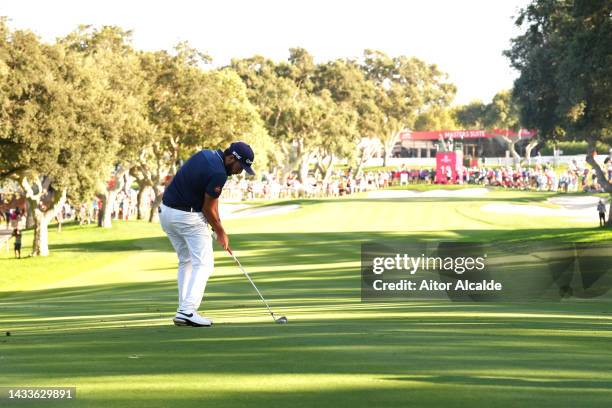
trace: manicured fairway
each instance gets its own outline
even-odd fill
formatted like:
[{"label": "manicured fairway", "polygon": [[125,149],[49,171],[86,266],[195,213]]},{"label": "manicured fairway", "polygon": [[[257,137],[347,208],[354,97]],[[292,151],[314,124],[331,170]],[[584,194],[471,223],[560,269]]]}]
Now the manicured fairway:
[{"label": "manicured fairway", "polygon": [[[77,400],[71,402],[19,403],[14,406],[139,407],[250,407],[254,406],[317,407],[439,407],[600,407],[612,405],[612,295],[605,299],[521,304],[436,302],[362,303],[360,299],[360,242],[381,239],[426,239],[447,238],[477,241],[520,239],[612,240],[612,233],[588,225],[556,217],[507,216],[479,211],[486,203],[544,204],[548,193],[492,192],[481,198],[452,198],[369,199],[365,197],[296,201],[302,208],[289,214],[226,221],[232,246],[272,306],[289,320],[289,325],[274,325],[251,287],[229,257],[217,250],[215,275],[210,280],[201,312],[216,322],[212,329],[176,328],[170,323],[176,303],[175,255],[158,225],[141,222],[116,222],[111,230],[66,225],[62,233],[51,232],[51,257],[13,260],[3,251],[0,262],[0,386],[77,386]],[[28,253],[31,234],[24,235],[24,253]]]}]

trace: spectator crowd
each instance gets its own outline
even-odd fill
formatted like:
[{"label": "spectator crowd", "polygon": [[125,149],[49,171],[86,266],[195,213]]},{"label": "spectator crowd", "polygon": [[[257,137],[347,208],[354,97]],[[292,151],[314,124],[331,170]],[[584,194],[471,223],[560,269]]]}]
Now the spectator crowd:
[{"label": "spectator crowd", "polygon": [[[296,176],[291,176],[284,182],[270,174],[265,175],[260,181],[243,179],[228,181],[223,192],[224,198],[233,201],[247,200],[256,198],[267,199],[309,197],[333,197],[386,188],[392,186],[408,186],[412,184],[434,184],[436,180],[436,170],[432,168],[422,168],[416,169],[400,168],[395,170],[369,171],[357,176],[352,175],[351,169],[336,172],[327,180],[310,175],[303,184]],[[453,177],[450,173],[445,177],[446,184],[466,184],[524,190],[562,192],[604,192],[597,180],[596,172],[583,164],[573,161],[562,171],[555,170],[552,166],[537,164],[531,167],[466,167],[459,169]],[[607,167],[608,178],[612,180],[612,162]]]},{"label": "spectator crowd", "polygon": [[[310,174],[304,182],[300,181],[296,175],[290,175],[285,181],[271,173],[266,173],[258,180],[251,180],[244,178],[229,179],[223,190],[223,199],[229,201],[240,201],[254,199],[272,199],[336,197],[397,186],[409,188],[411,184],[435,184],[437,171],[433,168],[399,168],[391,170],[366,171],[354,176],[351,168],[335,170],[327,179]],[[562,192],[604,192],[597,181],[596,172],[582,163],[573,160],[566,168],[560,171],[550,166],[538,164],[531,167],[465,167],[458,170],[454,176],[449,172],[445,179],[446,183],[524,190]],[[57,215],[57,222],[75,219],[81,224],[98,223],[102,210],[102,201],[98,196],[74,208],[69,204],[65,204]],[[112,219],[125,221],[136,218],[138,190],[126,188],[118,192],[114,201],[109,203]],[[5,222],[6,228],[25,227],[26,208],[5,208],[0,213],[0,222]],[[153,204],[155,198],[151,190],[146,190],[142,196],[141,212],[146,215]],[[612,180],[612,160],[606,167],[607,177]]]}]

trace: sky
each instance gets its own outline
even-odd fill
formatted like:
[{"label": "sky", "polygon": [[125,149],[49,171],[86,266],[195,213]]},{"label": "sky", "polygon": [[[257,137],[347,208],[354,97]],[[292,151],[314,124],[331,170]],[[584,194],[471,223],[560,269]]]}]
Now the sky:
[{"label": "sky", "polygon": [[454,104],[463,104],[477,99],[488,103],[498,90],[511,88],[517,73],[509,67],[509,61],[501,52],[510,47],[510,39],[521,33],[513,23],[519,9],[527,4],[528,0],[253,0],[196,1],[192,0],[162,1],[158,0],[79,0],[0,0],[0,16],[7,16],[12,29],[31,29],[45,41],[50,42],[73,31],[81,23],[95,26],[114,25],[133,31],[133,46],[145,50],[171,49],[180,41],[188,41],[190,45],[212,56],[214,66],[227,65],[232,58],[241,58],[259,54],[278,61],[287,59],[289,47],[303,47],[320,62],[338,58],[359,58],[366,48],[382,50],[392,56],[403,55],[417,57],[440,68],[458,88]]}]

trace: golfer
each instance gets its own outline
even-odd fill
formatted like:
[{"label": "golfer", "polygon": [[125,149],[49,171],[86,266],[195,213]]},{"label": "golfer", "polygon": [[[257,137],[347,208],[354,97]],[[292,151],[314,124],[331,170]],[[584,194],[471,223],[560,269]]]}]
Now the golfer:
[{"label": "golfer", "polygon": [[229,240],[219,218],[218,199],[229,175],[239,174],[244,170],[253,176],[252,164],[254,159],[254,153],[250,146],[243,142],[234,142],[225,150],[203,150],[195,154],[184,163],[165,190],[160,208],[160,221],[162,228],[169,238],[178,256],[178,309],[173,321],[176,326],[210,327],[213,321],[199,315],[198,310],[203,297],[207,281],[213,272],[214,264],[212,245],[212,234],[208,226],[210,225],[217,235],[217,241],[225,250],[229,250]]}]

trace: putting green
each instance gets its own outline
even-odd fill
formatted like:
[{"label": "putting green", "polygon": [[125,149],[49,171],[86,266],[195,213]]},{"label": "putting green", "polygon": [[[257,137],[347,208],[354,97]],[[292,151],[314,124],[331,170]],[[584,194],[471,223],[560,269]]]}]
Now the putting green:
[{"label": "putting green", "polygon": [[[393,406],[600,407],[612,402],[612,298],[544,303],[451,303],[447,301],[418,301],[370,303],[360,302],[359,249],[362,242],[381,239],[430,239],[449,238],[472,241],[513,240],[611,240],[612,232],[595,228],[596,216],[591,225],[556,217],[507,216],[479,211],[482,205],[494,203],[541,205],[552,194],[498,191],[476,198],[369,199],[363,196],[336,199],[290,201],[302,205],[298,210],[283,215],[227,220],[232,247],[276,312],[289,318],[288,325],[275,325],[251,287],[229,257],[217,250],[215,275],[209,281],[202,312],[216,321],[212,329],[177,328],[170,324],[176,300],[175,255],[158,225],[141,222],[116,222],[111,230],[70,225],[60,234],[51,230],[51,257],[14,260],[3,251],[0,260],[0,386],[77,386],[76,401],[45,402],[44,406],[109,407],[228,406]],[[23,236],[25,245],[31,241],[30,231]],[[43,406],[20,402],[17,406]]]}]

